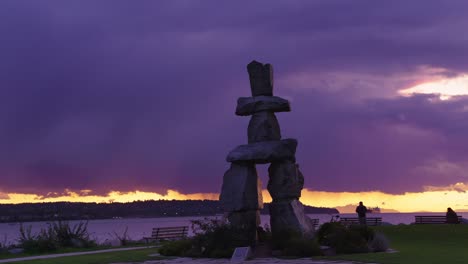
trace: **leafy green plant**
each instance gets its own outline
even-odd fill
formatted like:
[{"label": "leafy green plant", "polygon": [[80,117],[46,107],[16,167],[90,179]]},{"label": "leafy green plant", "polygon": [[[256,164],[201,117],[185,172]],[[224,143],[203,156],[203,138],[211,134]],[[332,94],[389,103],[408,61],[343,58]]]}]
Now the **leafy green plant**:
[{"label": "leafy green plant", "polygon": [[372,252],[384,252],[388,250],[389,246],[389,241],[385,235],[381,233],[377,232],[378,233],[375,233],[372,239],[372,240],[369,241],[369,247]]},{"label": "leafy green plant", "polygon": [[127,225],[123,233],[121,234],[116,233],[118,232],[113,232],[114,236],[119,240],[121,246],[126,246],[133,242],[130,239],[130,238],[127,233],[128,233],[128,227]]},{"label": "leafy green plant", "polygon": [[81,222],[71,227],[68,222],[57,221],[49,225],[48,230],[54,234],[57,244],[61,247],[88,247],[95,246],[95,242],[90,239],[89,234],[87,230],[87,222]]},{"label": "leafy green plant", "polygon": [[166,256],[183,256],[187,255],[187,253],[192,247],[192,241],[189,239],[181,239],[183,240],[168,241],[163,243],[163,244],[159,249],[159,253]]},{"label": "leafy green plant", "polygon": [[291,256],[302,257],[317,256],[321,255],[320,247],[316,239],[312,239],[304,236],[296,230],[292,229],[283,229],[277,231],[272,237],[271,245],[274,250],[281,250],[283,256]]},{"label": "leafy green plant", "polygon": [[238,228],[221,221],[213,219],[204,219],[191,221],[195,236],[189,239],[176,241],[166,241],[160,251],[161,255],[187,256],[192,257],[211,257],[218,258],[231,257],[236,247],[245,246],[250,245],[251,242],[248,235],[252,230]]},{"label": "leafy green plant", "polygon": [[54,251],[60,248],[67,248],[65,247],[77,248],[92,247],[97,245],[89,236],[87,229],[87,223],[81,222],[72,227],[70,227],[69,223],[59,221],[49,224],[47,228],[43,228],[36,234],[32,234],[31,230],[32,226],[24,227],[21,223],[20,228],[20,232],[19,245],[27,252],[43,252]]},{"label": "leafy green plant", "polygon": [[331,222],[329,223],[324,223],[320,228],[317,233],[317,237],[318,241],[321,245],[329,246],[335,249],[337,254],[362,253],[369,252],[368,242],[374,238],[374,231],[368,227],[359,225],[345,226],[338,222]]},{"label": "leafy green plant", "polygon": [[32,253],[44,252],[51,251],[55,251],[58,247],[53,232],[51,232],[51,229],[41,229],[38,234],[32,234],[31,230],[32,226],[24,227],[21,223],[20,228],[20,232],[19,245],[23,248],[25,252]]}]

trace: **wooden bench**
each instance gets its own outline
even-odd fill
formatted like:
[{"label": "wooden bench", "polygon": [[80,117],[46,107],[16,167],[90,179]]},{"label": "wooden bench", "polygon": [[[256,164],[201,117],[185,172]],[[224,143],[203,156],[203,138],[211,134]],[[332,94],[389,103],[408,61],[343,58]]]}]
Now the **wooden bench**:
[{"label": "wooden bench", "polygon": [[[445,215],[441,215],[435,216],[437,215],[432,215],[430,216],[415,216],[415,224],[447,224],[447,219]],[[458,223],[461,223],[462,217],[463,216],[458,216]]]},{"label": "wooden bench", "polygon": [[166,227],[154,228],[152,229],[152,233],[150,237],[143,237],[145,238],[147,244],[149,241],[168,240],[179,239],[184,238],[187,236],[188,232],[188,226],[179,226],[177,227]]},{"label": "wooden bench", "polygon": [[[358,217],[342,217],[340,220],[341,223],[345,225],[358,225],[360,224],[359,219]],[[380,217],[366,217],[366,225],[371,226],[378,226],[382,224],[382,218]]]}]

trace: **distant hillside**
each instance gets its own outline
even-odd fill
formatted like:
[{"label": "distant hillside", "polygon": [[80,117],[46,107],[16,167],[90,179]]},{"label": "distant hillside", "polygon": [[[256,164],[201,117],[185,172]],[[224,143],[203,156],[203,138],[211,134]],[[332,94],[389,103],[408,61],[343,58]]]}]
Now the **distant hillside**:
[{"label": "distant hillside", "polygon": [[192,200],[181,201],[177,200],[151,200],[147,201],[136,201],[128,203],[75,203],[69,202],[37,203],[0,205],[0,221],[7,222],[32,221],[39,221],[60,219],[67,220],[90,219],[130,218],[166,217],[181,216],[208,215],[213,215],[222,212],[219,202],[207,200],[206,201]]},{"label": "distant hillside", "polygon": [[[207,216],[211,215],[222,214],[223,210],[219,201],[207,200],[187,200],[183,201],[175,200],[162,200],[152,201],[137,201],[129,203],[76,203],[66,202],[44,203],[6,204],[0,204],[0,222],[46,221],[59,219],[64,220],[95,219],[126,218],[135,218],[187,216]],[[338,214],[336,209],[305,206],[305,212],[308,214],[318,214],[322,213],[331,214]],[[265,204],[265,208],[260,212],[263,214],[268,214],[268,204]]]}]

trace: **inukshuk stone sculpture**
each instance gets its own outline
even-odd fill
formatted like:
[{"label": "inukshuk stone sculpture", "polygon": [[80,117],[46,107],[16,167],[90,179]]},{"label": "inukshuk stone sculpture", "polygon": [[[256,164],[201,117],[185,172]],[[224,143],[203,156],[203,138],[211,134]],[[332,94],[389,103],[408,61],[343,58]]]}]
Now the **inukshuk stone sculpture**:
[{"label": "inukshuk stone sculpture", "polygon": [[224,174],[223,183],[220,199],[227,214],[231,224],[249,230],[249,235],[253,241],[256,236],[256,229],[260,224],[259,210],[263,208],[263,203],[261,191],[261,182],[258,177],[255,164],[272,163],[268,169],[269,175],[268,190],[273,200],[270,206],[270,224],[273,235],[283,229],[290,229],[298,231],[303,234],[312,234],[313,226],[310,219],[304,215],[303,205],[298,201],[303,187],[304,179],[295,160],[295,155],[297,144],[297,139],[281,139],[280,127],[274,112],[290,112],[290,105],[288,101],[279,97],[273,96],[273,71],[271,65],[253,61],[246,67],[249,74],[252,96],[239,98],[235,115],[244,116],[252,115],[248,128],[248,144],[238,146],[228,154],[227,161],[232,163],[230,169]]}]

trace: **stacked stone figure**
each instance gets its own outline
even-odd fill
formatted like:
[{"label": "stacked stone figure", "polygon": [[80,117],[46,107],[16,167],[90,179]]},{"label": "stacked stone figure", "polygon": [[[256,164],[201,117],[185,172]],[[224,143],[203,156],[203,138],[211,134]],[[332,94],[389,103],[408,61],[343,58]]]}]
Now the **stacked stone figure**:
[{"label": "stacked stone figure", "polygon": [[304,179],[295,158],[297,139],[281,139],[281,132],[275,112],[290,112],[290,105],[288,101],[279,97],[273,96],[273,70],[271,65],[253,61],[246,67],[249,74],[252,96],[239,98],[235,115],[244,116],[252,115],[248,127],[248,144],[238,146],[228,154],[227,161],[232,163],[230,169],[224,174],[223,183],[220,199],[231,224],[249,230],[251,238],[255,239],[256,229],[260,224],[259,210],[263,208],[263,203],[261,191],[262,187],[254,164],[272,163],[268,169],[269,175],[268,190],[273,200],[270,206],[270,224],[273,235],[283,229],[294,230],[306,235],[314,232],[312,222],[304,213],[302,204],[298,201],[303,187]]}]

